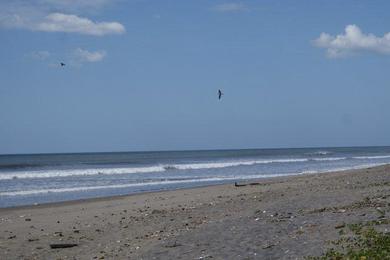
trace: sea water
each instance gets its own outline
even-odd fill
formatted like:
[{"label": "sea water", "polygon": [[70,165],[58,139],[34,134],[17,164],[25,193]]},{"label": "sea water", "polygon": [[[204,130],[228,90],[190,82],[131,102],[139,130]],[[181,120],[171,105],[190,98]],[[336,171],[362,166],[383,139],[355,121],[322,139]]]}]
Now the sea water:
[{"label": "sea water", "polygon": [[291,149],[257,149],[235,150],[181,151],[146,152],[91,153],[69,154],[0,155],[0,207],[5,207],[92,198],[154,191],[167,190],[251,180],[272,177],[316,173],[324,173],[332,171],[365,168],[390,163],[390,147],[346,147],[344,148],[313,148]]}]

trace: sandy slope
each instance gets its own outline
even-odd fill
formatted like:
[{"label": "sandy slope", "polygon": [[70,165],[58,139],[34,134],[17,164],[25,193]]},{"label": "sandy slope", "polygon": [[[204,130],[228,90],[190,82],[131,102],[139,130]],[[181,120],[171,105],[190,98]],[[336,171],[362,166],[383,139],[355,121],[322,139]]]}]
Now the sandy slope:
[{"label": "sandy slope", "polygon": [[[261,185],[238,187],[228,185],[100,199],[9,209],[0,209],[0,259],[133,259],[292,259],[321,254],[329,245],[327,241],[339,238],[337,226],[345,222],[350,223],[372,220],[378,218],[378,207],[385,211],[389,209],[390,195],[390,165],[362,170],[261,180]],[[76,247],[65,249],[50,249],[49,244],[65,242],[78,243]]]}]

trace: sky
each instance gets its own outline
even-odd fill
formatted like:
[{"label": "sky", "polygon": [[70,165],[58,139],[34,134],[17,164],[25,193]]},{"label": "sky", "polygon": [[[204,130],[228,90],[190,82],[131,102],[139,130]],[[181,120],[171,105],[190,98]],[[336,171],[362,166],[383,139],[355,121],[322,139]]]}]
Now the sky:
[{"label": "sky", "polygon": [[[0,5],[0,154],[169,150],[339,146],[373,146],[390,145],[390,86],[389,82],[390,54],[390,1],[332,0],[299,0],[224,1],[80,0],[1,0]],[[221,100],[216,97],[219,88],[225,93]]]}]

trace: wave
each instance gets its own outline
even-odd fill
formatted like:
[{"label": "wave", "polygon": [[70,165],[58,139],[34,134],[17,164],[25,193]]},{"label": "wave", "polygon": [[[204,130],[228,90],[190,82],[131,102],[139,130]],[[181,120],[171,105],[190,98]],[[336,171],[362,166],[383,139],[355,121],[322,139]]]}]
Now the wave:
[{"label": "wave", "polygon": [[110,189],[115,189],[137,187],[142,187],[163,185],[182,184],[191,183],[214,182],[220,182],[225,181],[258,179],[276,177],[299,175],[310,174],[327,173],[332,172],[352,170],[362,169],[379,166],[385,165],[388,163],[374,163],[368,164],[348,167],[336,168],[324,170],[311,170],[279,174],[262,174],[252,175],[230,176],[219,176],[206,178],[192,179],[169,180],[135,183],[122,184],[99,186],[87,186],[67,188],[60,188],[40,189],[34,190],[14,191],[10,191],[0,192],[0,196],[21,196],[34,195],[56,193],[75,192],[79,192],[95,190]]},{"label": "wave", "polygon": [[382,155],[378,156],[360,156],[352,157],[352,159],[365,159],[363,160],[370,159],[385,159],[390,158],[390,155]]},{"label": "wave", "polygon": [[282,163],[305,162],[309,160],[305,158],[299,158],[295,159],[279,159],[243,161],[223,162],[198,163],[186,164],[159,165],[155,166],[143,167],[119,168],[102,168],[84,169],[50,170],[38,171],[16,172],[1,174],[0,176],[0,180],[25,179],[40,178],[53,178],[77,176],[106,175],[124,174],[145,173],[162,172],[172,170],[188,170],[213,169],[241,166],[249,166],[259,164]]},{"label": "wave", "polygon": [[372,164],[355,165],[357,166],[341,167],[324,170],[311,170],[303,171],[300,173],[305,174],[309,174],[326,173],[343,171],[355,170],[364,169],[368,168],[381,166],[386,165],[388,165],[388,163],[370,163]]},{"label": "wave", "polygon": [[78,192],[94,190],[109,189],[115,189],[137,187],[141,187],[163,185],[182,184],[189,183],[212,182],[224,181],[235,180],[239,180],[246,179],[244,180],[265,178],[274,177],[278,177],[292,175],[297,175],[302,173],[288,173],[286,174],[274,174],[252,175],[232,176],[228,177],[226,176],[214,177],[198,179],[176,180],[172,180],[149,182],[134,183],[124,184],[108,185],[102,186],[89,186],[66,188],[55,188],[34,190],[18,191],[12,191],[0,192],[0,196],[17,196],[34,195],[50,193]]},{"label": "wave", "polygon": [[164,167],[160,166],[152,166],[150,167],[146,167],[124,168],[105,168],[83,169],[78,169],[56,170],[34,171],[23,172],[9,173],[0,175],[0,180],[22,179],[43,178],[54,178],[63,177],[80,176],[103,175],[127,174],[136,173],[147,173],[160,172],[165,171]]},{"label": "wave", "polygon": [[[6,164],[0,165],[0,170],[3,169],[12,169],[10,170],[16,169],[33,168],[39,168],[47,166],[49,166],[49,164],[29,164],[26,163],[22,164]],[[55,165],[54,166],[59,166],[57,165],[59,164]],[[54,165],[50,165],[52,166]]]},{"label": "wave", "polygon": [[319,150],[321,151],[316,151],[308,153],[305,154],[310,155],[316,155],[314,156],[318,155],[316,156],[321,155],[328,155],[333,153],[330,151],[325,151]]},{"label": "wave", "polygon": [[330,157],[326,158],[327,157],[323,158],[312,158],[309,160],[316,161],[334,161],[345,160],[348,158],[346,157]]},{"label": "wave", "polygon": [[282,163],[305,162],[309,160],[305,158],[298,158],[294,159],[281,159],[259,160],[245,161],[223,162],[217,162],[205,163],[183,164],[177,164],[165,166],[169,169],[186,170],[207,169],[224,168],[228,167],[243,166],[249,166],[259,164],[281,163]]},{"label": "wave", "polygon": [[291,163],[333,161],[337,161],[351,159],[383,159],[390,158],[390,155],[384,155],[380,156],[370,156],[344,157],[328,157],[304,158],[269,159],[241,161],[210,162],[202,163],[173,164],[165,165],[160,165],[140,167],[128,167],[106,168],[71,169],[57,169],[20,171],[12,172],[0,172],[0,180],[25,179],[54,178],[59,178],[77,176],[109,175],[134,174],[152,173],[179,170],[191,170],[214,169],[243,166],[250,166],[260,164],[285,163]]}]

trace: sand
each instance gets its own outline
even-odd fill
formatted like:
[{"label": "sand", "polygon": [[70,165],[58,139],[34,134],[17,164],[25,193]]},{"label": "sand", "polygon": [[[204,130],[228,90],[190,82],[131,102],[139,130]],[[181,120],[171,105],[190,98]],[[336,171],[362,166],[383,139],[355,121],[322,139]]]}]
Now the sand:
[{"label": "sand", "polygon": [[[390,165],[366,169],[322,174],[294,176],[260,180],[260,185],[251,185],[236,188],[233,184],[144,194],[4,209],[0,209],[0,259],[301,259],[307,256],[318,256],[331,246],[328,242],[339,238],[339,228],[345,224],[377,219],[380,211],[388,212],[390,203]],[[49,245],[55,243],[74,243],[78,245],[71,248],[51,249]]]}]

